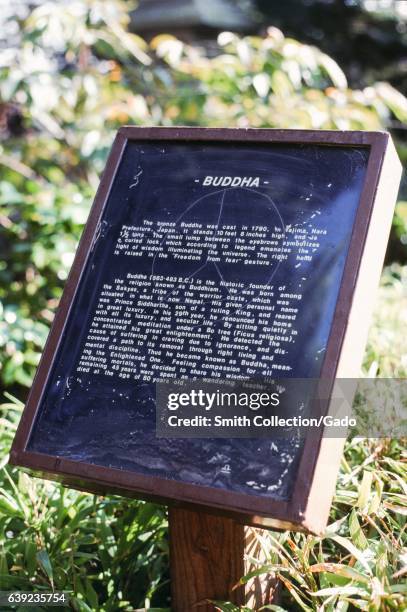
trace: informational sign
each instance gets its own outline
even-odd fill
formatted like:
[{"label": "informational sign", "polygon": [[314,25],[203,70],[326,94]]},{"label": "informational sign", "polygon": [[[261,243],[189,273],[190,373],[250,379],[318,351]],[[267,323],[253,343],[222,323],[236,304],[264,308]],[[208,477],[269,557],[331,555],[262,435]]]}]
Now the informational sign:
[{"label": "informational sign", "polygon": [[[12,462],[85,489],[115,492],[221,510],[249,523],[319,530],[326,520],[342,443],[325,437],[322,429],[311,437],[236,433],[240,421],[229,436],[225,427],[218,436],[210,416],[211,402],[201,405],[208,421],[195,421],[194,435],[187,435],[177,414],[182,390],[170,393],[172,420],[157,415],[157,381],[212,381],[212,386],[234,380],[322,379],[331,383],[337,376],[357,376],[372,297],[382,264],[398,179],[398,164],[388,135],[380,133],[313,132],[129,127],[119,131],[76,257],[12,450]],[[324,490],[316,490],[325,466]],[[321,410],[329,412],[329,398]]]}]

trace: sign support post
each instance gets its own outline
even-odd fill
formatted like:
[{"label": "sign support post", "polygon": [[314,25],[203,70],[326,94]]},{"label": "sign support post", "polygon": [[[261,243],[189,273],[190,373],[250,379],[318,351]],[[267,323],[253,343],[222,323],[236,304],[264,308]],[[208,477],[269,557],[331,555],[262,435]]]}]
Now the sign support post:
[{"label": "sign support post", "polygon": [[243,525],[232,519],[200,512],[175,508],[169,508],[170,555],[170,565],[172,592],[172,611],[177,612],[189,612],[194,609],[205,612],[213,612],[214,606],[208,601],[231,601],[237,605],[245,605],[252,609],[274,602],[278,583],[272,575],[255,576],[246,584],[234,588],[242,576],[259,567],[250,560],[254,558],[260,562],[266,559],[260,539],[266,535],[265,530]]}]

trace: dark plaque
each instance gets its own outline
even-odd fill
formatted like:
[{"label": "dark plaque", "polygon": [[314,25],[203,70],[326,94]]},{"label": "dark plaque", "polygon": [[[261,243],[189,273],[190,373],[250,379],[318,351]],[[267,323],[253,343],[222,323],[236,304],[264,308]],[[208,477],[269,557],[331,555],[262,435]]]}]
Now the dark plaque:
[{"label": "dark plaque", "polygon": [[388,134],[257,130],[219,130],[128,127],[118,133],[13,446],[11,462],[85,489],[115,492],[221,510],[255,524],[321,529],[326,520],[343,441],[323,437],[241,438],[236,437],[188,438],[156,436],[156,381],[164,379],[324,379],[357,376],[367,328],[367,311],[382,263],[398,181],[398,162]]}]

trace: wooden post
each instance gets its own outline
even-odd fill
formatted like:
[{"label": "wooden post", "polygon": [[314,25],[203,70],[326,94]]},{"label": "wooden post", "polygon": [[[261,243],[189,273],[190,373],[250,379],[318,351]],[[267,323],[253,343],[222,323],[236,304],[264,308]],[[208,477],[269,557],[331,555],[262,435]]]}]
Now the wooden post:
[{"label": "wooden post", "polygon": [[271,575],[264,575],[254,578],[246,585],[233,589],[241,577],[256,567],[247,558],[266,559],[259,538],[265,531],[239,524],[231,519],[194,511],[170,508],[169,513],[170,555],[170,563],[172,598],[171,611],[176,612],[191,612],[195,609],[199,612],[213,612],[216,608],[206,600],[218,600],[231,601],[237,605],[246,605],[254,610],[275,600],[276,581]]}]

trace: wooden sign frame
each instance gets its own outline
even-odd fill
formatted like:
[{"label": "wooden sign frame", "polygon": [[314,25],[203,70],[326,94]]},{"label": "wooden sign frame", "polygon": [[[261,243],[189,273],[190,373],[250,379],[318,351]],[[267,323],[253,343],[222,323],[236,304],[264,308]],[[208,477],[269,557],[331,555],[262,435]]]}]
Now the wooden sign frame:
[{"label": "wooden sign frame", "polygon": [[[296,477],[292,499],[284,501],[142,475],[133,472],[74,461],[27,450],[28,441],[79,283],[127,142],[132,141],[167,141],[199,143],[253,143],[315,145],[369,148],[369,156],[366,176],[355,219],[350,244],[320,378],[333,382],[335,378],[349,378],[358,376],[367,335],[372,298],[377,288],[388,238],[402,168],[389,135],[383,132],[360,132],[254,129],[122,127],[117,134],[68,279],[11,451],[10,462],[28,469],[33,474],[61,481],[69,486],[101,493],[116,493],[225,515],[249,525],[286,529],[291,528],[320,533],[326,524],[344,443],[343,439],[324,438],[322,431],[306,439]],[[329,402],[322,410],[329,412]]]}]

